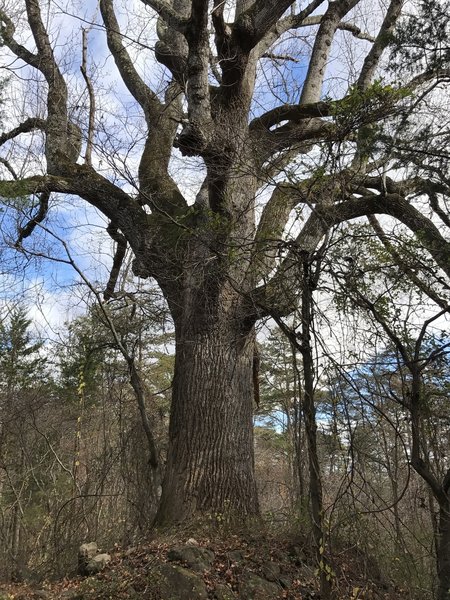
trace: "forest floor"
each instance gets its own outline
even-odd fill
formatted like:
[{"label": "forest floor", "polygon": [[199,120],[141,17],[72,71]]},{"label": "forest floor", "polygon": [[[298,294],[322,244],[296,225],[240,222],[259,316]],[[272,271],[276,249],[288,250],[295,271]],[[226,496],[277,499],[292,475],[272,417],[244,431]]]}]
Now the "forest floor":
[{"label": "forest floor", "polygon": [[[237,536],[228,534],[221,538],[166,535],[147,543],[126,549],[117,546],[110,552],[112,560],[100,574],[88,577],[77,576],[31,586],[24,584],[0,585],[0,600],[208,600],[230,600],[238,598],[244,600],[285,599],[292,600],[320,600],[318,569],[307,542],[290,536],[270,535]],[[411,597],[407,590],[402,590],[385,581],[375,564],[357,553],[351,555],[338,553],[333,561],[331,577],[335,600],[404,600]]]}]

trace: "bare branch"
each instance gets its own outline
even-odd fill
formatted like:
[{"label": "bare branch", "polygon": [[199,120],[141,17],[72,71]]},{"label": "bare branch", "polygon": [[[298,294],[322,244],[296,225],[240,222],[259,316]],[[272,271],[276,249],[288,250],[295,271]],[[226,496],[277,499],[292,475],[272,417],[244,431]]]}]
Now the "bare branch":
[{"label": "bare branch", "polygon": [[323,141],[330,141],[337,138],[340,134],[336,134],[336,129],[333,123],[316,118],[312,118],[308,120],[291,121],[273,130],[260,130],[251,136],[254,144],[255,159],[260,167],[275,154],[287,149],[296,149],[298,155],[308,153],[314,144]]},{"label": "bare branch", "polygon": [[166,105],[162,104],[155,93],[147,86],[138,73],[127,51],[123,45],[118,22],[113,9],[112,0],[100,0],[100,9],[106,27],[108,46],[125,83],[130,92],[142,108],[145,116],[148,129],[147,137],[139,168],[141,203],[149,204],[150,199],[160,207],[170,212],[185,208],[186,204],[176,185],[167,173],[167,169],[171,153],[177,125],[173,118],[178,109],[177,98],[180,92],[170,85],[166,94]]},{"label": "bare branch", "polygon": [[95,95],[93,86],[90,78],[87,72],[87,41],[88,29],[84,28],[82,30],[82,62],[80,69],[86,84],[89,100],[89,117],[87,141],[85,155],[86,164],[92,165],[92,153],[94,130],[95,108]]},{"label": "bare branch", "polygon": [[161,105],[157,97],[144,82],[136,70],[133,62],[123,44],[119,25],[114,12],[112,0],[100,0],[100,9],[106,29],[108,47],[112,55],[125,84],[130,92],[144,111],[147,118],[151,118],[156,108]]},{"label": "bare branch", "polygon": [[[142,222],[146,217],[145,213],[136,201],[118,187],[86,165],[73,165],[72,172],[72,177],[49,175],[39,175],[12,181],[0,181],[0,195],[7,198],[16,198],[39,193],[56,192],[78,195],[92,204],[113,221],[116,212],[121,213],[123,221],[129,221],[129,228],[137,218],[141,215]],[[123,210],[117,210],[120,205]]]},{"label": "bare branch", "polygon": [[30,236],[33,232],[35,228],[38,224],[42,223],[46,216],[47,216],[49,205],[50,192],[46,191],[39,194],[39,205],[38,210],[35,216],[31,219],[28,222],[24,227],[19,228],[18,233],[19,233],[18,238],[15,244],[19,248],[22,244],[23,240]]},{"label": "bare branch", "polygon": [[359,76],[357,84],[360,89],[365,89],[370,84],[383,52],[388,45],[396,23],[401,13],[401,10],[404,0],[391,0],[387,12],[377,36],[375,42],[372,47],[365,60]]},{"label": "bare branch", "polygon": [[189,20],[183,17],[175,11],[169,3],[164,0],[141,0],[144,4],[155,10],[158,14],[167,24],[171,28],[181,33],[184,33]]},{"label": "bare branch", "polygon": [[231,35],[232,31],[230,26],[225,23],[224,16],[224,12],[225,2],[222,0],[214,0],[214,7],[212,13],[212,20],[215,32],[215,41],[217,52],[220,59],[223,55],[224,46],[230,42]]},{"label": "bare branch", "polygon": [[262,54],[261,58],[264,58],[272,60],[276,62],[279,61],[288,61],[296,63],[302,62],[298,59],[292,56],[288,55],[278,54],[267,52],[263,54]]},{"label": "bare branch", "polygon": [[2,38],[2,42],[19,58],[29,65],[39,69],[39,57],[35,54],[32,53],[14,39],[15,27],[13,23],[6,13],[2,10],[0,10],[0,21],[2,22],[0,26],[0,33]]},{"label": "bare branch", "polygon": [[42,21],[40,9],[38,0],[25,0],[29,24],[38,50],[38,62],[32,65],[41,71],[48,84],[46,143],[45,147],[48,172],[54,174],[59,173],[67,167],[67,159],[69,159],[69,164],[75,161],[72,155],[72,143],[68,144],[68,138],[70,134],[67,109],[67,86],[56,62],[46,29]]},{"label": "bare branch", "polygon": [[329,7],[322,18],[313,48],[305,81],[302,92],[300,103],[305,104],[319,101],[320,99],[325,71],[331,49],[333,39],[336,31],[342,18],[357,4],[359,0],[342,0],[339,2],[330,3]]},{"label": "bare branch", "polygon": [[29,118],[12,130],[8,132],[4,133],[0,135],[0,146],[6,142],[14,138],[23,133],[28,133],[34,130],[39,130],[45,132],[46,128],[46,121],[42,119],[38,118]]},{"label": "bare branch", "polygon": [[366,32],[362,31],[359,27],[352,23],[348,22],[340,22],[338,26],[338,30],[346,31],[350,32],[355,38],[371,42],[375,42],[376,38]]},{"label": "bare branch", "polygon": [[127,244],[126,238],[119,232],[117,227],[111,222],[107,227],[107,231],[110,236],[117,244],[115,252],[108,282],[104,292],[104,300],[107,301],[115,296],[115,289],[122,264],[126,254]]},{"label": "bare branch", "polygon": [[[300,28],[310,19],[316,19],[316,17],[309,17],[325,0],[313,0],[312,2],[296,15],[290,15],[279,20],[266,34],[258,44],[258,53],[260,56],[276,42],[282,35],[288,31]],[[316,24],[319,24],[322,17],[320,15]]]},{"label": "bare branch", "polygon": [[449,304],[431,287],[424,282],[422,280],[413,269],[408,266],[389,239],[388,235],[386,234],[377,218],[373,215],[369,215],[368,220],[376,235],[386,249],[390,254],[398,267],[411,281],[415,285],[439,306],[445,310],[449,310],[450,308]]},{"label": "bare branch", "polygon": [[339,102],[322,101],[301,105],[299,104],[290,105],[288,104],[276,107],[253,120],[250,124],[250,131],[265,130],[269,129],[274,126],[283,121],[287,121],[298,122],[304,119],[310,119],[316,117],[326,117],[332,114],[333,107],[337,106]]},{"label": "bare branch", "polygon": [[270,273],[274,267],[285,225],[291,212],[299,202],[297,190],[291,185],[287,183],[280,183],[275,188],[270,198],[264,208],[260,219],[255,237],[255,244],[252,257],[253,273],[256,281],[266,278]]},{"label": "bare branch", "polygon": [[7,159],[0,157],[0,164],[4,165],[5,167],[16,181],[18,178],[18,176],[15,170]]},{"label": "bare branch", "polygon": [[248,52],[258,44],[259,42],[276,23],[289,7],[293,4],[293,0],[255,0],[251,6],[244,12],[239,15],[233,26],[233,37],[238,40],[241,48]]},{"label": "bare branch", "polygon": [[190,155],[201,154],[203,150],[208,144],[212,131],[212,123],[210,99],[209,74],[209,62],[210,50],[209,45],[208,12],[209,4],[208,0],[192,0],[191,18],[185,33],[189,48],[187,63],[187,79],[188,125],[184,128],[177,141],[177,145],[182,153]]},{"label": "bare branch", "polygon": [[[257,312],[258,317],[267,316],[273,313],[281,315],[290,313],[295,308],[297,301],[296,287],[286,282],[291,278],[298,276],[297,270],[299,253],[312,253],[328,230],[335,225],[363,216],[374,214],[388,214],[404,224],[420,238],[421,242],[444,272],[450,277],[450,243],[441,234],[436,226],[402,196],[394,193],[388,194],[369,194],[361,198],[351,198],[330,206],[322,204],[316,205],[310,216],[293,244],[292,248],[278,269],[276,274],[265,284],[256,289],[250,296],[249,301],[254,307]],[[282,289],[284,294],[279,295]]]}]

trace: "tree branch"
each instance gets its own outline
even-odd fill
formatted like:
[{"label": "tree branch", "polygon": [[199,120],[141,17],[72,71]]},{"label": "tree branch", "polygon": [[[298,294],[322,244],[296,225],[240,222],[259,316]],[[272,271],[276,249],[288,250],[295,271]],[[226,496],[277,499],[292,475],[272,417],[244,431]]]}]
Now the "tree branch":
[{"label": "tree branch", "polygon": [[313,252],[326,232],[333,226],[363,216],[374,214],[388,214],[404,224],[414,233],[442,270],[450,277],[450,243],[441,234],[436,226],[402,196],[396,193],[378,194],[369,193],[361,198],[351,198],[331,206],[320,204],[316,205],[295,241],[287,244],[291,249],[273,277],[265,284],[257,288],[250,296],[249,302],[253,305],[259,318],[274,313],[281,315],[291,313],[297,302],[297,296],[291,280],[297,272],[299,254]]},{"label": "tree branch", "polygon": [[17,240],[15,244],[16,247],[21,247],[23,240],[30,236],[33,232],[35,228],[38,224],[42,223],[46,216],[47,216],[49,205],[50,192],[46,191],[39,194],[39,207],[37,212],[35,216],[31,219],[28,222],[23,228],[21,226],[18,230],[19,235]]},{"label": "tree branch", "polygon": [[2,39],[2,43],[6,45],[15,55],[29,65],[39,69],[39,59],[38,55],[34,54],[20,44],[14,39],[15,27],[13,23],[6,13],[2,10],[0,10],[0,34]]},{"label": "tree branch", "polygon": [[250,52],[266,34],[277,22],[289,7],[293,4],[294,0],[255,0],[251,6],[244,12],[239,15],[233,26],[233,37],[238,39],[240,47],[246,52]]},{"label": "tree branch", "polygon": [[420,279],[415,271],[408,266],[397,251],[394,245],[392,244],[377,218],[373,215],[369,215],[368,220],[378,238],[394,260],[399,269],[410,279],[415,286],[423,292],[441,308],[446,311],[450,310],[449,304],[435,292],[433,288],[425,283]]},{"label": "tree branch", "polygon": [[[86,165],[73,165],[72,176],[38,175],[17,180],[6,180],[0,181],[0,196],[7,198],[17,198],[34,194],[55,192],[78,195],[89,202],[97,208],[111,220],[120,215],[120,221],[119,227],[133,230],[133,223],[141,222],[141,226],[147,219],[145,213],[136,201],[118,187]],[[137,236],[137,231],[132,235],[130,230],[130,237]]]},{"label": "tree branch", "polygon": [[0,157],[0,164],[5,165],[3,166],[7,169],[14,179],[18,180],[18,176],[15,170],[7,159]]},{"label": "tree branch", "polygon": [[370,51],[366,57],[358,79],[357,84],[360,89],[366,89],[371,82],[376,69],[381,58],[383,52],[389,43],[397,21],[400,15],[404,0],[391,0],[385,17],[372,47]]},{"label": "tree branch", "polygon": [[209,72],[209,62],[210,52],[209,43],[208,12],[209,4],[208,0],[192,0],[191,16],[185,34],[188,45],[187,72],[187,81],[186,92],[188,107],[188,118],[189,122],[184,128],[177,140],[177,146],[184,155],[200,155],[209,143],[212,132],[212,123],[210,99]]},{"label": "tree branch", "polygon": [[305,104],[316,102],[320,100],[325,71],[330,53],[333,39],[336,31],[342,18],[357,4],[359,0],[341,0],[337,2],[330,3],[328,8],[322,19],[314,44],[305,81],[303,87],[300,103]]},{"label": "tree branch", "polygon": [[144,82],[138,73],[127,51],[123,45],[119,25],[114,12],[112,0],[100,0],[100,9],[106,30],[108,47],[113,57],[120,74],[129,91],[142,108],[147,119],[155,116],[155,110],[161,106],[161,104],[157,97]]},{"label": "tree branch", "polygon": [[0,135],[0,146],[12,139],[23,133],[28,133],[34,130],[46,131],[46,121],[42,119],[38,118],[29,118],[12,130],[8,132],[4,133]]},{"label": "tree branch", "polygon": [[306,22],[309,17],[325,0],[314,0],[296,15],[291,15],[283,18],[273,25],[272,27],[261,40],[258,45],[258,52],[259,56],[262,56],[283,34],[292,29],[296,29],[301,28],[304,22]]},{"label": "tree branch", "polygon": [[309,119],[317,117],[328,117],[333,112],[333,108],[337,106],[339,102],[323,101],[301,105],[297,104],[292,105],[288,104],[277,107],[254,119],[249,126],[250,131],[267,130],[283,121],[290,121],[296,123],[304,119]]},{"label": "tree branch", "polygon": [[87,41],[88,29],[83,27],[82,32],[82,63],[80,67],[80,70],[85,81],[88,93],[89,101],[89,116],[87,140],[85,154],[85,163],[92,166],[92,152],[94,133],[95,105],[95,95],[92,83],[87,71]]},{"label": "tree branch", "polygon": [[104,300],[107,301],[115,297],[115,289],[122,264],[126,254],[127,244],[126,238],[119,232],[117,227],[111,222],[107,227],[107,231],[110,236],[116,243],[116,249],[114,254],[113,263],[107,285],[104,292]]},{"label": "tree branch", "polygon": [[[42,21],[40,9],[38,0],[26,0],[25,2],[28,20],[38,52],[37,59],[32,58],[30,65],[38,69],[44,76],[48,84],[47,105],[47,121],[45,147],[48,172],[54,174],[60,173],[77,160],[80,148],[72,143],[76,136],[74,134],[77,127],[68,121],[67,104],[67,86],[56,62],[46,29]],[[80,142],[81,146],[81,135],[78,131]]]},{"label": "tree branch", "polygon": [[147,86],[138,73],[128,53],[123,45],[118,22],[113,9],[112,0],[100,0],[100,8],[106,29],[108,46],[126,86],[143,110],[148,130],[146,142],[139,166],[139,174],[141,203],[150,205],[154,204],[172,214],[187,207],[185,200],[167,171],[177,127],[177,123],[174,119],[179,109],[179,104],[177,100],[179,93],[177,86],[169,86],[166,95],[166,104],[162,104],[155,93]]},{"label": "tree branch", "polygon": [[174,10],[170,4],[164,0],[142,0],[143,3],[157,12],[159,16],[163,19],[170,28],[180,33],[184,33],[189,21]]}]

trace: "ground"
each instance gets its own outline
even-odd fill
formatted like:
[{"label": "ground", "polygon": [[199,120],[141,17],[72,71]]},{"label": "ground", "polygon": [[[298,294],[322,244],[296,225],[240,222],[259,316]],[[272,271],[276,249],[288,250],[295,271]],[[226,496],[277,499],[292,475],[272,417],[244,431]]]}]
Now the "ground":
[{"label": "ground", "polygon": [[[296,600],[320,599],[317,567],[307,540],[284,534],[233,535],[228,533],[194,537],[190,534],[178,534],[164,534],[151,541],[126,549],[117,546],[111,550],[112,560],[102,573],[92,577],[74,577],[52,582],[44,582],[34,587],[24,584],[0,585],[0,600],[177,600],[231,600],[238,598],[245,600],[281,599]],[[371,575],[367,575],[367,556],[363,567],[361,557],[342,554],[333,563],[332,581],[336,600],[397,600],[409,598],[407,591],[396,588],[383,578],[374,564]]]}]

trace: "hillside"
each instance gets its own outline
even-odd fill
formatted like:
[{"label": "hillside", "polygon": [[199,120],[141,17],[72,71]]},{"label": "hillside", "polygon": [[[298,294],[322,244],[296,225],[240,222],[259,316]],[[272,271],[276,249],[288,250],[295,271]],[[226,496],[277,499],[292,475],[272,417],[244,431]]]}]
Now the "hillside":
[{"label": "hillside", "polygon": [[[229,535],[223,539],[200,538],[176,539],[174,535],[156,539],[149,543],[126,549],[117,547],[113,550],[111,563],[99,575],[88,577],[75,576],[52,582],[43,582],[38,585],[13,584],[0,587],[0,600],[138,600],[232,600],[238,598],[249,600],[279,599],[298,600],[320,599],[318,576],[306,540],[259,535],[255,536],[241,536]],[[336,599],[395,600],[408,597],[405,590],[397,589],[384,580],[375,564],[366,558],[355,554],[350,559],[337,554],[334,562],[333,587]]]}]

